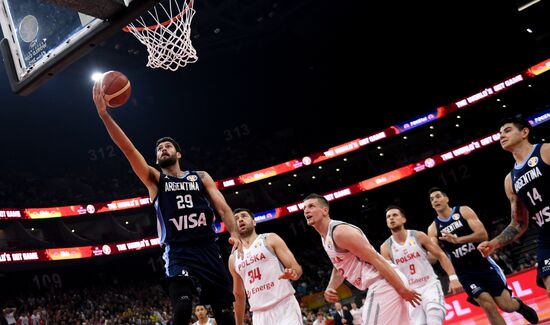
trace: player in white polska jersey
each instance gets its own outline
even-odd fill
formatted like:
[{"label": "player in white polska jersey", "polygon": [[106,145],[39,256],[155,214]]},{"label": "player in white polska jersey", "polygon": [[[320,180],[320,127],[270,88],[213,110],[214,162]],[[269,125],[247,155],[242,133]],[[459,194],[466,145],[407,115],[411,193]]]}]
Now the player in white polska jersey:
[{"label": "player in white polska jersey", "polygon": [[404,229],[406,219],[403,209],[391,204],[386,210],[386,217],[387,225],[393,234],[382,245],[380,249],[381,255],[396,264],[400,271],[407,277],[409,287],[419,292],[422,298],[421,304],[412,310],[411,315],[414,324],[441,325],[445,319],[446,309],[441,284],[428,259],[427,252],[437,259],[449,277],[449,293],[457,293],[463,290],[450,260],[439,246],[435,245],[426,234],[420,231]]},{"label": "player in white polska jersey", "polygon": [[234,215],[243,246],[243,254],[236,251],[229,257],[229,269],[233,278],[233,291],[235,298],[235,317],[237,325],[242,325],[245,311],[245,290],[253,317],[253,325],[302,325],[301,309],[294,295],[295,291],[289,280],[299,280],[303,270],[283,240],[276,233],[257,234],[255,230],[256,223],[250,210],[244,209],[234,209]]},{"label": "player in white polska jersey", "polygon": [[308,224],[316,229],[321,236],[323,246],[333,265],[331,277],[324,294],[326,301],[335,302],[339,299],[336,289],[346,280],[360,290],[368,290],[362,316],[363,324],[378,324],[382,325],[411,324],[406,301],[410,302],[414,307],[420,303],[420,295],[405,285],[406,277],[378,253],[372,246],[362,231],[357,227],[341,221],[331,220],[329,213],[329,204],[325,197],[316,194],[309,194],[304,201],[304,215]]}]

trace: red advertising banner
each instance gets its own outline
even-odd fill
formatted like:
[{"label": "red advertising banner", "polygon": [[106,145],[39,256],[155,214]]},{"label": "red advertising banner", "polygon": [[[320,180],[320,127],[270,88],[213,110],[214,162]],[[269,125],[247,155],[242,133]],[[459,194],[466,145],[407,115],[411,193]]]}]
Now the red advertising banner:
[{"label": "red advertising banner", "polygon": [[157,247],[159,247],[160,243],[159,239],[154,237],[132,241],[114,243],[110,243],[94,246],[88,246],[61,248],[56,248],[40,250],[34,250],[11,252],[0,252],[0,264],[43,261],[52,261],[78,259],[119,254],[128,252]]},{"label": "red advertising banner", "polygon": [[[131,198],[93,204],[81,205],[75,205],[58,207],[30,208],[24,209],[20,214],[23,218],[38,219],[43,219],[57,217],[77,216],[78,215],[91,214],[137,208],[151,204],[151,200],[147,197],[138,197],[134,198]],[[11,211],[12,216],[15,212]],[[0,219],[2,215],[0,210]]]}]

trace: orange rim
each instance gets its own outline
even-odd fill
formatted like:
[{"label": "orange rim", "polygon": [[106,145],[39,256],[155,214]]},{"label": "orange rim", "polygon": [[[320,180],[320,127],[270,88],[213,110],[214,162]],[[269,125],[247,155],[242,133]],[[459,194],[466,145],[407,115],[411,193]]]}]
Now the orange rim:
[{"label": "orange rim", "polygon": [[189,0],[185,9],[177,15],[159,24],[143,27],[132,27],[128,25],[122,28],[124,29],[121,29],[125,32],[137,31],[140,32],[147,30],[153,30],[153,31],[161,27],[162,26],[166,26],[184,16],[190,8],[193,8],[193,0]]}]

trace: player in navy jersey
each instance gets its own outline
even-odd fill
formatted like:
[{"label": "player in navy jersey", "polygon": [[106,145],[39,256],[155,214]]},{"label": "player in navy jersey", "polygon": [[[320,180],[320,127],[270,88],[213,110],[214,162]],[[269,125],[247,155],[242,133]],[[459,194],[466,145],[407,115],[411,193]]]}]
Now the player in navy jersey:
[{"label": "player in navy jersey", "polygon": [[460,282],[468,295],[468,301],[481,307],[486,314],[492,325],[501,324],[506,325],[496,306],[507,313],[518,312],[528,321],[533,324],[538,323],[538,317],[534,309],[524,304],[518,297],[512,298],[503,273],[499,266],[489,257],[483,257],[476,248],[477,244],[488,238],[487,231],[473,210],[467,206],[457,206],[450,208],[449,203],[449,198],[445,192],[439,188],[434,187],[429,190],[430,201],[433,209],[437,212],[437,216],[428,229],[428,234],[432,240],[440,245],[450,258]]},{"label": "player in navy jersey", "polygon": [[527,230],[529,223],[529,215],[534,220],[539,231],[537,247],[537,284],[546,289],[550,298],[550,143],[535,143],[530,122],[517,117],[504,119],[500,125],[500,143],[503,149],[512,153],[515,163],[511,171],[505,178],[505,191],[511,205],[511,223],[496,237],[490,241],[483,242],[478,247],[484,256],[490,255],[493,251],[514,241]]},{"label": "player in navy jersey", "polygon": [[202,304],[211,304],[218,325],[235,324],[232,309],[233,298],[231,281],[215,239],[213,224],[216,213],[221,217],[230,233],[230,243],[234,244],[233,249],[239,249],[240,243],[232,211],[209,174],[203,171],[182,171],[178,160],[183,156],[179,146],[172,138],[167,137],[159,139],[156,144],[156,162],[162,171],[148,165],[141,154],[106,110],[103,90],[96,82],[93,92],[93,98],[99,115],[112,139],[125,155],[135,173],[147,188],[157,213],[159,239],[165,250],[163,255],[169,296],[173,305],[173,325],[188,325],[191,317],[193,297],[197,296]]}]

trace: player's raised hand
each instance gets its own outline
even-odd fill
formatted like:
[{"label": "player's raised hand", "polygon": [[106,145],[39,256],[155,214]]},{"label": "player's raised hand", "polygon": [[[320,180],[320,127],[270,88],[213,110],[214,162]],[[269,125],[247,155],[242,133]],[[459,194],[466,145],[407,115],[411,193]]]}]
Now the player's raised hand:
[{"label": "player's raised hand", "polygon": [[414,307],[418,306],[420,304],[421,300],[421,295],[417,292],[413,290],[408,288],[405,288],[399,292],[400,296],[405,300],[409,302]]},{"label": "player's raised hand", "polygon": [[243,250],[242,243],[240,237],[236,234],[231,234],[228,240],[229,244],[232,245],[232,253],[236,251],[237,251],[238,256],[241,257],[243,256]]},{"label": "player's raised hand", "polygon": [[294,269],[290,268],[285,268],[283,273],[277,278],[280,279],[286,279],[295,281],[295,280],[299,279],[298,273]]},{"label": "player's raised hand", "polygon": [[487,257],[491,255],[494,251],[496,248],[496,246],[489,241],[484,241],[478,245],[477,248],[479,250],[483,257]]},{"label": "player's raised hand", "polygon": [[106,102],[104,96],[104,90],[102,84],[98,81],[94,83],[93,90],[93,99],[99,114],[106,112],[106,106],[107,108]]},{"label": "player's raised hand", "polygon": [[332,303],[337,302],[339,298],[336,290],[332,288],[327,288],[324,292],[324,296],[325,300]]}]

